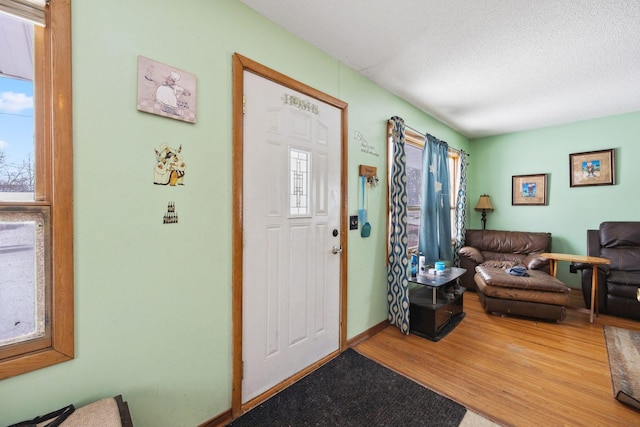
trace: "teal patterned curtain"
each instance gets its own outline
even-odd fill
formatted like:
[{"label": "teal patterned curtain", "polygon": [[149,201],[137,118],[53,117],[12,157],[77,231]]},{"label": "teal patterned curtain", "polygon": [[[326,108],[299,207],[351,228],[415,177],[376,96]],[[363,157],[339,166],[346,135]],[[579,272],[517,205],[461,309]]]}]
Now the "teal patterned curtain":
[{"label": "teal patterned curtain", "polygon": [[465,151],[459,150],[459,158],[460,180],[458,190],[456,208],[456,236],[453,257],[454,257],[453,264],[455,266],[460,266],[460,257],[458,251],[464,246],[466,231],[466,181],[467,155]]},{"label": "teal patterned curtain", "polygon": [[452,261],[451,234],[451,220],[448,157],[448,143],[439,140],[431,135],[427,134],[422,159],[422,188],[423,194],[421,206],[421,219],[419,231],[419,252],[425,256],[426,262],[431,265],[437,261]]},{"label": "teal patterned curtain", "polygon": [[391,134],[389,181],[389,228],[390,232],[388,254],[388,321],[397,327],[405,334],[409,334],[409,306],[408,273],[407,214],[406,167],[405,140],[405,125],[402,119],[394,116],[390,120],[392,125]]}]

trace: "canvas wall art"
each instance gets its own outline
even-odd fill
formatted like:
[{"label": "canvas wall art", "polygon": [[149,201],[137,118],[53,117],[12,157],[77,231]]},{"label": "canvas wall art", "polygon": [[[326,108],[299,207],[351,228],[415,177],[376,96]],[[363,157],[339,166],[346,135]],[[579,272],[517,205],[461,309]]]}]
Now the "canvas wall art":
[{"label": "canvas wall art", "polygon": [[142,56],[138,56],[138,93],[137,110],[191,123],[196,123],[196,79],[195,75],[168,65],[158,62]]}]

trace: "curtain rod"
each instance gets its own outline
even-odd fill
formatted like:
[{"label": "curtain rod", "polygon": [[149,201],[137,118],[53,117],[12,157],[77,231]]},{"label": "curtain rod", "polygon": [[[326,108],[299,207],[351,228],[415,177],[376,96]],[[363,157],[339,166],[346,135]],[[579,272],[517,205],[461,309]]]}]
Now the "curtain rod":
[{"label": "curtain rod", "polygon": [[412,127],[405,124],[405,127],[412,130],[413,131],[424,137],[427,135],[421,132],[417,130]]},{"label": "curtain rod", "polygon": [[[405,122],[405,128],[407,128],[415,132],[423,137],[426,137],[426,134],[424,134],[421,132],[410,126],[408,126]],[[449,150],[450,149],[458,153],[463,152],[468,156],[466,157],[471,157],[469,153],[464,152],[464,150],[459,149],[449,146]]]}]

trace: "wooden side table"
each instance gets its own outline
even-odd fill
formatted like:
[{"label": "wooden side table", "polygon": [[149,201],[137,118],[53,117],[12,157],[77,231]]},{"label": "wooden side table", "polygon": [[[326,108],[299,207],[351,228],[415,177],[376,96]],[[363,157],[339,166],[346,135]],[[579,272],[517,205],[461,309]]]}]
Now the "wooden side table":
[{"label": "wooden side table", "polygon": [[542,253],[541,256],[550,260],[550,272],[552,276],[556,277],[557,269],[557,261],[563,261],[583,263],[592,265],[593,269],[592,273],[591,292],[590,323],[593,323],[594,308],[597,315],[599,315],[598,302],[598,275],[597,266],[600,265],[610,264],[610,260],[605,258],[558,253]]}]

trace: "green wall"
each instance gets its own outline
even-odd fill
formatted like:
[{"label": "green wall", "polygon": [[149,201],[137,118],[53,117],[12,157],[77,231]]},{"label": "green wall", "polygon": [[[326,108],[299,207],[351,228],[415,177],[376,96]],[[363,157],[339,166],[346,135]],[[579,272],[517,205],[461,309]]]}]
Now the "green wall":
[{"label": "green wall", "polygon": [[[76,358],[69,362],[1,381],[0,388],[0,425],[10,424],[72,403],[79,405],[121,393],[129,401],[135,426],[195,426],[231,408],[231,334],[232,113],[232,56],[234,51],[349,103],[349,213],[356,214],[358,164],[378,166],[380,177],[385,177],[386,120],[394,114],[403,117],[410,126],[431,133],[457,147],[469,150],[467,139],[389,93],[234,0],[135,0],[76,0],[72,2],[75,242],[75,316]],[[383,178],[380,187],[370,193],[369,217],[374,229],[366,240],[355,231],[349,232],[348,275],[348,335],[349,339],[386,319],[385,219],[386,192]],[[138,54],[197,75],[198,119],[195,125],[136,111]],[[182,146],[187,168],[183,189],[153,186],[154,149],[164,142]],[[161,225],[168,201],[174,201],[180,220],[178,225]],[[359,132],[379,156],[363,153],[354,132]]]},{"label": "green wall", "polygon": [[[564,253],[586,254],[586,229],[597,229],[601,221],[630,220],[640,220],[640,199],[635,196],[640,180],[635,173],[634,159],[640,156],[640,145],[637,140],[640,133],[640,112],[639,112],[475,140],[471,141],[470,173],[468,177],[471,209],[477,202],[479,194],[488,193],[495,211],[487,215],[487,229],[552,232],[552,251]],[[608,149],[615,148],[616,166],[616,185],[610,186],[569,187],[569,154]],[[513,175],[548,173],[548,206],[511,206],[511,179]],[[569,274],[568,263],[560,262],[558,277],[570,286],[579,288],[580,274]],[[469,228],[481,228],[480,214],[471,210]]]},{"label": "green wall", "polygon": [[[402,117],[407,125],[424,132],[428,132],[447,142],[453,147],[468,150],[468,140],[436,120],[415,109],[399,103],[396,98],[381,90],[368,80],[364,79],[350,70],[343,68],[341,72],[341,98],[349,103],[349,169],[350,173],[349,188],[349,215],[356,215],[359,207],[362,202],[360,182],[358,178],[359,165],[363,164],[377,167],[380,183],[378,187],[367,190],[367,209],[369,221],[372,226],[371,236],[367,238],[360,237],[360,231],[349,231],[348,252],[348,280],[349,292],[348,335],[351,337],[386,319],[387,302],[386,237],[387,196],[386,179],[387,172],[386,161],[386,128],[388,119],[396,115]],[[355,138],[355,132],[359,132],[369,145],[373,145],[377,156],[361,151],[361,141]]]},{"label": "green wall", "polygon": [[[632,145],[632,135],[638,135],[639,113],[470,142],[464,137],[411,106],[234,0],[150,0],[122,1],[75,0],[72,5],[73,45],[76,349],[76,360],[0,382],[0,421],[7,425],[71,403],[78,405],[121,393],[129,401],[135,426],[195,426],[231,408],[231,274],[232,170],[231,59],[234,51],[349,103],[349,213],[358,212],[358,164],[377,166],[382,185],[369,192],[369,218],[373,227],[371,237],[363,239],[357,230],[348,232],[348,335],[349,339],[386,319],[385,217],[386,119],[398,114],[412,127],[431,134],[471,153],[469,172],[469,204],[473,204],[481,192],[489,193],[496,209],[489,217],[489,228],[552,231],[555,251],[584,253],[585,230],[605,219],[632,219],[639,203],[630,197],[635,180],[623,176],[640,149]],[[138,54],[196,74],[198,81],[198,123],[193,125],[136,111],[136,79]],[[568,189],[568,153],[617,147],[618,186]],[[182,146],[187,168],[184,189],[153,186],[154,149],[164,142]],[[549,207],[514,207],[510,206],[511,175],[530,173],[550,173]],[[178,225],[165,226],[160,223],[168,201],[174,201],[181,220]],[[378,156],[360,151],[363,137]],[[471,212],[471,227],[479,227],[479,214]]]}]

